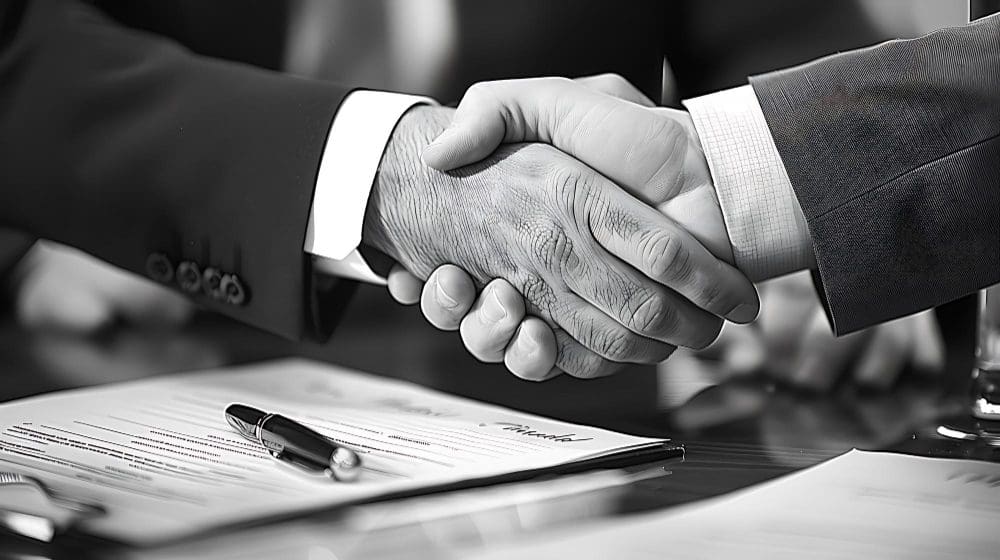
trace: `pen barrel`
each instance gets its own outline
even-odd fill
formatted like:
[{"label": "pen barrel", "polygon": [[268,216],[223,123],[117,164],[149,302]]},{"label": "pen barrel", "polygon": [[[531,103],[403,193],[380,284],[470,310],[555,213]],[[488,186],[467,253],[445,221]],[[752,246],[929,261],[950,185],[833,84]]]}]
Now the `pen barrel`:
[{"label": "pen barrel", "polygon": [[302,460],[315,464],[320,468],[329,468],[331,464],[331,459],[338,446],[322,435],[294,421],[277,414],[268,417],[261,425],[261,443],[270,450],[278,454],[287,453],[291,454]]}]

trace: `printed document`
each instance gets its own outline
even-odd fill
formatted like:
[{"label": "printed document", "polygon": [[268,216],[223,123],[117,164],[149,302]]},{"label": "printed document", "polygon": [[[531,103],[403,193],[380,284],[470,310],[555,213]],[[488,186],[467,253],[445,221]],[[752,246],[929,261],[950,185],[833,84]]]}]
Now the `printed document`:
[{"label": "printed document", "polygon": [[[59,494],[103,505],[108,514],[87,522],[85,532],[125,542],[145,543],[165,540],[226,525],[371,500],[377,497],[550,468],[603,457],[639,453],[678,453],[665,440],[642,438],[548,419],[444,394],[411,384],[302,360],[286,360],[219,370],[205,371],[46,395],[0,405],[0,471],[33,475]],[[364,463],[361,478],[352,483],[336,482],[273,459],[259,444],[241,438],[225,421],[224,408],[234,402],[290,417],[357,451]],[[0,508],[16,509],[17,504],[0,503]]]}]

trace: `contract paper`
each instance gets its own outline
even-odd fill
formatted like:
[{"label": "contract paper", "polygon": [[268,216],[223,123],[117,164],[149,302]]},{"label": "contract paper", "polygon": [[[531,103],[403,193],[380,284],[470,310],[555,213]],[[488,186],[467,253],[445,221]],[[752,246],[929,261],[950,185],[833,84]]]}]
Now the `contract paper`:
[{"label": "contract paper", "polygon": [[[231,524],[370,500],[387,495],[559,466],[614,455],[669,448],[664,440],[643,438],[553,420],[443,394],[417,386],[305,360],[286,360],[222,370],[198,372],[37,397],[0,405],[0,470],[33,475],[60,494],[104,505],[108,514],[87,522],[81,529],[95,535],[131,543],[158,542]],[[290,417],[359,452],[364,468],[359,481],[341,484],[275,460],[259,444],[243,439],[227,425],[223,409],[236,402]],[[1,503],[0,508],[16,509],[17,504]]]},{"label": "contract paper", "polygon": [[931,458],[856,450],[801,472],[737,493],[663,512],[600,525],[578,528],[531,542],[464,557],[480,560],[507,558],[529,559],[572,558],[579,560],[614,558],[765,559],[770,560],[888,558],[912,560],[993,559],[1000,557],[1000,464],[963,460]]}]

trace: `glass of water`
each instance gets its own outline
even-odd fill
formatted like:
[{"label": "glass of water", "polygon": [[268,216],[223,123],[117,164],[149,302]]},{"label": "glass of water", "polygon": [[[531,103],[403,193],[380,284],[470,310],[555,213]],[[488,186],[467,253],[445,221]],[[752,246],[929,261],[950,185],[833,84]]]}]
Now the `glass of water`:
[{"label": "glass of water", "polygon": [[1000,283],[981,291],[979,296],[977,334],[975,360],[973,372],[972,403],[972,415],[978,418],[990,420],[1000,420]]}]

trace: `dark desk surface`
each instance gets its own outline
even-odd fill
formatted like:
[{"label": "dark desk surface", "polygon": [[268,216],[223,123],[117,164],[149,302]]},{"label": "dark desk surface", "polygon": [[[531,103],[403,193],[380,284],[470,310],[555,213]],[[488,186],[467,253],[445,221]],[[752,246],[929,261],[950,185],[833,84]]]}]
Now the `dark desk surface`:
[{"label": "dark desk surface", "polygon": [[[366,287],[356,296],[340,329],[327,345],[291,343],[218,317],[202,315],[189,327],[178,333],[117,331],[89,341],[25,332],[8,320],[0,322],[0,401],[56,390],[290,355],[302,355],[392,377],[410,380],[441,390],[549,416],[638,434],[670,437],[685,444],[687,458],[681,463],[640,467],[646,476],[625,486],[567,500],[542,500],[505,513],[516,516],[530,505],[542,525],[558,525],[661,508],[722,494],[803,468],[854,448],[895,450],[927,455],[1000,459],[999,449],[944,440],[933,433],[942,421],[968,422],[964,414],[972,351],[973,317],[970,305],[954,304],[939,311],[948,341],[948,376],[935,382],[910,378],[888,394],[866,394],[846,385],[828,396],[798,394],[762,379],[742,379],[708,389],[681,407],[671,407],[670,383],[672,362],[662,371],[636,366],[610,378],[588,381],[561,378],[540,384],[519,381],[501,368],[478,363],[464,352],[457,334],[437,332],[423,322],[417,310],[391,305],[380,288]],[[340,512],[330,516],[287,523],[269,533],[270,545],[277,534],[312,548],[319,542],[337,558],[404,555],[434,557],[449,556],[457,547],[479,546],[514,538],[523,531],[537,530],[540,523],[493,523],[469,514],[438,522],[436,529],[424,522],[370,531],[345,526]],[[138,555],[246,557],[247,540],[235,534],[186,544],[180,551],[141,551]],[[0,539],[0,548],[53,557],[80,557],[81,552]],[[309,551],[283,547],[276,556],[308,558]],[[101,550],[93,555],[135,555],[133,551]]]}]

